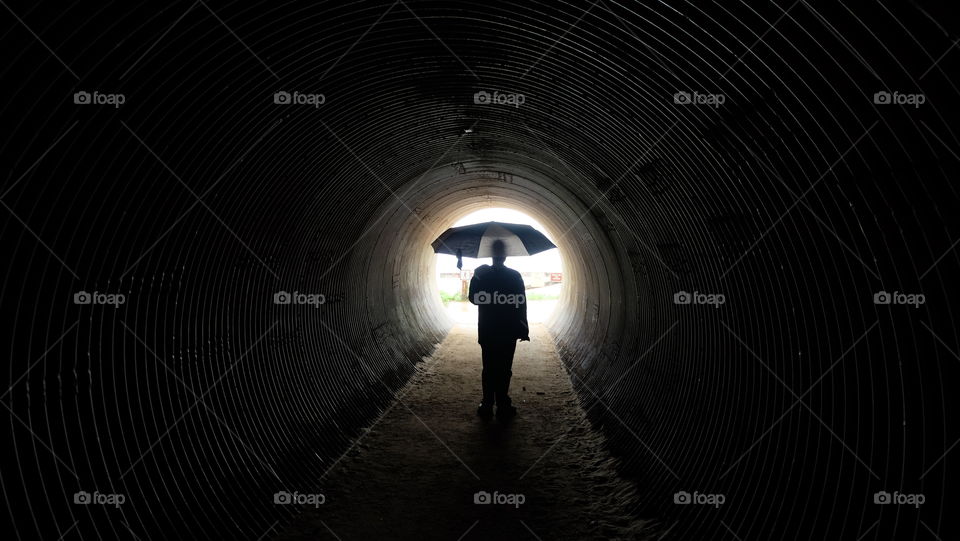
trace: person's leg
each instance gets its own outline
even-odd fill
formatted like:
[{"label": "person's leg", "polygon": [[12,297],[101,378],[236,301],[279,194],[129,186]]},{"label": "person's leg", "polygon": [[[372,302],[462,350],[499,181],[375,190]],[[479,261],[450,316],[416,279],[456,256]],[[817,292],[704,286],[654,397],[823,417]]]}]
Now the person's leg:
[{"label": "person's leg", "polygon": [[513,341],[511,342],[499,345],[497,353],[497,364],[498,368],[497,372],[497,386],[495,392],[498,407],[508,407],[512,405],[512,401],[509,396],[509,388],[512,375],[512,364],[517,342]]}]

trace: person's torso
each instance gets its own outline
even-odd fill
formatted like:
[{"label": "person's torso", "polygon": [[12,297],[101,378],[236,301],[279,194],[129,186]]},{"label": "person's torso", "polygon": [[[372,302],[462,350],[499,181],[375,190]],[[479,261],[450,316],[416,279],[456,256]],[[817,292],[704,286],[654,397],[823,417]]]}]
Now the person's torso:
[{"label": "person's torso", "polygon": [[517,338],[523,311],[521,309],[526,302],[521,277],[517,271],[504,267],[491,267],[477,282],[477,292],[473,295],[479,311],[478,331],[481,341],[513,340]]}]

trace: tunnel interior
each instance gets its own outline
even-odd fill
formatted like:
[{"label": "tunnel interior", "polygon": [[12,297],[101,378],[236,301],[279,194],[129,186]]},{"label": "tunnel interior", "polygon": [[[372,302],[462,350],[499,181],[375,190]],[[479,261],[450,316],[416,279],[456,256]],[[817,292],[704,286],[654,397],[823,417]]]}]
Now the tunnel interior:
[{"label": "tunnel interior", "polygon": [[[0,38],[10,55],[4,72],[2,153],[11,170],[3,189],[6,270],[1,302],[10,325],[7,407],[11,443],[1,478],[19,537],[58,537],[75,523],[91,537],[257,537],[296,516],[268,498],[275,490],[319,490],[328,471],[387,406],[451,328],[437,297],[432,241],[464,214],[489,206],[516,209],[545,225],[563,254],[565,288],[548,326],[581,404],[610,447],[620,473],[641,488],[637,515],[659,521],[677,539],[725,531],[715,513],[673,503],[677,491],[722,492],[731,496],[721,516],[745,538],[855,538],[881,519],[907,531],[942,530],[958,454],[944,454],[956,440],[957,321],[958,141],[955,130],[957,26],[946,5],[888,2],[867,9],[841,3],[482,2],[400,2],[175,5],[158,13],[135,5],[95,7],[10,4]],[[870,495],[881,490],[926,493],[925,513],[879,514]],[[123,517],[72,505],[79,490],[127,493]],[[925,294],[923,307],[882,306],[873,299],[881,291]],[[77,292],[122,293],[126,302],[114,307],[75,303]],[[77,92],[124,95],[122,106],[78,105]],[[324,295],[321,306],[276,304],[280,292]],[[926,96],[922,106],[876,101],[880,92]],[[278,93],[324,96],[321,104],[276,101]],[[723,303],[683,304],[686,294]]]}]

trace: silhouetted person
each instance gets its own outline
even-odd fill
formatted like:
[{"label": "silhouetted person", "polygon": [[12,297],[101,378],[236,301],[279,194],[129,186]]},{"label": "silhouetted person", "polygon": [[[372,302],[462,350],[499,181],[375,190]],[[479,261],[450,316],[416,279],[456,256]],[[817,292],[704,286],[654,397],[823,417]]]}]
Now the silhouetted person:
[{"label": "silhouetted person", "polygon": [[475,269],[469,290],[469,301],[478,306],[478,340],[482,349],[482,379],[483,397],[477,413],[488,418],[493,412],[493,406],[497,405],[497,416],[503,418],[513,417],[518,410],[512,405],[508,392],[512,371],[512,366],[517,340],[529,341],[529,330],[526,313],[525,287],[520,273],[503,265],[506,258],[504,241],[497,240],[493,244],[493,265],[483,265]]}]

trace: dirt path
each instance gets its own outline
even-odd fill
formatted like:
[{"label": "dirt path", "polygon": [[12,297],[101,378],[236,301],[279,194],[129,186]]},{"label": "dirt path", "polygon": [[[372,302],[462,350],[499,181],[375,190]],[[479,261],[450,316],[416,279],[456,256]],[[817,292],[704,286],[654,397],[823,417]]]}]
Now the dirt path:
[{"label": "dirt path", "polygon": [[[654,537],[642,522],[629,518],[625,510],[636,500],[633,486],[619,479],[602,444],[602,436],[589,427],[545,327],[533,325],[530,341],[518,344],[510,393],[521,414],[511,422],[485,421],[474,415],[480,396],[480,351],[475,328],[457,325],[401,393],[402,397],[333,469],[324,484],[325,505],[304,511],[299,521],[282,533],[280,539],[339,539],[343,541],[382,539],[462,540],[501,539],[646,539]],[[474,504],[477,491],[504,495],[523,494],[523,504]]]}]

